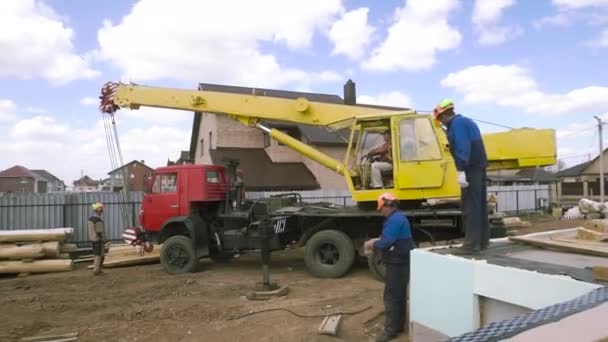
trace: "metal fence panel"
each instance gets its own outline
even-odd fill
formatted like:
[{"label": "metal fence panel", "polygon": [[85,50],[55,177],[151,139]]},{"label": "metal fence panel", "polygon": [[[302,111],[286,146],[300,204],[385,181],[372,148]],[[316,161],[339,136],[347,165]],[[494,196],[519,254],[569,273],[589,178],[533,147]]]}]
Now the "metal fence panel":
[{"label": "metal fence panel", "polygon": [[120,239],[123,231],[127,226],[136,224],[141,202],[143,197],[143,192],[133,192],[128,194],[112,192],[92,192],[88,193],[54,193],[40,194],[30,193],[8,194],[0,194],[0,230],[37,229],[64,227],[74,227],[74,235],[72,240],[78,242],[87,240],[87,221],[91,214],[91,203],[100,202],[105,204],[104,218],[108,238],[113,240]]}]

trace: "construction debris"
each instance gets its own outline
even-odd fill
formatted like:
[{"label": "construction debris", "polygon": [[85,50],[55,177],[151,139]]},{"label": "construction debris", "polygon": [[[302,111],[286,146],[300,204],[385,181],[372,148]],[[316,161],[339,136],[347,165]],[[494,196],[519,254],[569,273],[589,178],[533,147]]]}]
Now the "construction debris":
[{"label": "construction debris", "polygon": [[0,231],[0,273],[15,274],[22,274],[56,272],[69,271],[73,269],[73,264],[69,256],[69,251],[75,250],[76,245],[63,242],[72,237],[73,232],[73,228],[59,228],[55,229],[20,230]]},{"label": "construction debris", "polygon": [[562,219],[568,220],[585,219],[596,219],[608,217],[608,202],[602,203],[583,198],[579,201],[578,206],[571,208],[563,215]]},{"label": "construction debris", "polygon": [[519,227],[531,227],[531,223],[527,221],[523,221],[518,217],[505,217],[501,220],[503,220],[503,225],[508,228]]},{"label": "construction debris", "polygon": [[325,317],[322,322],[319,328],[319,334],[324,334],[329,335],[336,336],[338,332],[342,318],[342,315],[337,314],[339,315],[330,315]]}]

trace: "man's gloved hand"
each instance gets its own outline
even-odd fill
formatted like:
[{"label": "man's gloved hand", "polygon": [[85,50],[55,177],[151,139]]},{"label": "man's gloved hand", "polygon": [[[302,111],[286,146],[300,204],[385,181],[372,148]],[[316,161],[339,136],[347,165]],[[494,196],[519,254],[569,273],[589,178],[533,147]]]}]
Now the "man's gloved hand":
[{"label": "man's gloved hand", "polygon": [[466,179],[466,175],[465,172],[461,171],[458,171],[458,183],[460,184],[461,188],[467,188],[469,184],[468,183]]}]

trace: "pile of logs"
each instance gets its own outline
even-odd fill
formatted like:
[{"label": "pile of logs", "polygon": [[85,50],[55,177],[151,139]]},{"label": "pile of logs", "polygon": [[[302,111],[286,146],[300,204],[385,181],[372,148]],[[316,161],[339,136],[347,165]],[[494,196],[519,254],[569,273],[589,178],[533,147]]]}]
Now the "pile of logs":
[{"label": "pile of logs", "polygon": [[0,273],[13,274],[43,273],[69,271],[73,269],[73,263],[70,257],[69,253],[76,251],[77,247],[75,244],[66,243],[71,237],[73,233],[73,228],[56,228],[52,229],[19,230],[0,231]]}]

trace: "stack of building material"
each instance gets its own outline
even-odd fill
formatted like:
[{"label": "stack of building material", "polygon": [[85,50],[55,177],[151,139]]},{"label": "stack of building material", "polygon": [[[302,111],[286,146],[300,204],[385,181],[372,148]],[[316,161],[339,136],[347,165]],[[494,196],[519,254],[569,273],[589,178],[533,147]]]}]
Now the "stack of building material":
[{"label": "stack of building material", "polygon": [[23,273],[39,273],[69,271],[73,269],[73,263],[68,254],[76,250],[76,245],[65,242],[71,238],[73,232],[73,228],[55,228],[53,229],[20,230],[0,231],[0,273],[18,274]]},{"label": "stack of building material", "polygon": [[[104,259],[103,267],[108,268],[127,266],[143,265],[147,264],[160,263],[160,253],[161,245],[155,245],[150,253],[143,251],[141,246],[134,246],[126,244],[120,245],[110,245],[109,250]],[[93,267],[91,264],[89,268]]]}]

